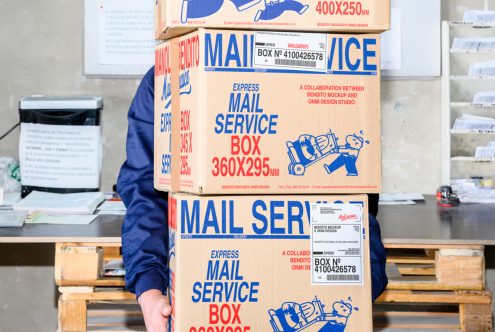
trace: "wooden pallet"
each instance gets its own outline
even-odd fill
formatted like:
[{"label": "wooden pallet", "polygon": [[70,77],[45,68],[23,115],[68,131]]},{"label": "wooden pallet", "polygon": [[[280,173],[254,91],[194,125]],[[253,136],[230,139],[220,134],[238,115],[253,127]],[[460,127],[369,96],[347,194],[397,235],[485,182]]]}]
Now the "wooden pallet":
[{"label": "wooden pallet", "polygon": [[[59,331],[63,332],[70,331],[118,330],[125,331],[127,321],[121,326],[111,320],[117,311],[126,315],[125,305],[138,305],[134,295],[125,291],[123,287],[125,282],[123,277],[101,277],[102,266],[108,261],[121,258],[121,249],[119,244],[83,243],[57,243],[55,257],[55,280],[61,294],[58,303],[58,313]],[[100,322],[104,318],[102,310],[95,312],[87,309],[92,304],[101,302],[124,305],[124,309],[112,312],[107,312],[107,321],[110,317],[110,323]],[[96,325],[91,325],[91,318],[95,319],[95,314],[98,318]]]},{"label": "wooden pallet", "polygon": [[387,246],[387,274],[389,278],[389,283],[387,289],[392,290],[483,290],[485,286],[485,269],[484,246],[461,245],[457,246],[435,245],[422,246],[414,245],[392,245]]},{"label": "wooden pallet", "polygon": [[[491,310],[492,294],[485,286],[485,269],[484,246],[470,245],[437,245],[433,244],[423,245],[395,244],[387,244],[387,274],[390,280],[386,290],[378,299],[377,303],[395,305],[399,307],[405,304],[428,304],[432,306],[447,304],[454,306],[455,312],[422,313],[414,311],[396,311],[392,309],[383,313],[375,320],[380,328],[397,328],[458,330],[470,332],[492,331],[492,314]],[[426,321],[407,323],[408,318],[424,315],[431,317],[433,324]],[[394,317],[394,321],[401,321],[402,323],[385,323],[383,317]],[[443,318],[449,318],[445,324],[437,323]],[[451,319],[454,313],[457,320],[454,324]]]},{"label": "wooden pallet", "polygon": [[[455,312],[423,313],[409,310],[397,312],[392,309],[381,313],[375,313],[378,328],[392,327],[417,329],[440,328],[471,332],[492,331],[491,292],[485,288],[484,278],[485,272],[483,246],[415,245],[387,244],[388,254],[387,258],[390,282],[384,294],[378,299],[377,303],[399,305],[417,303],[436,305],[449,304],[456,308]],[[55,279],[61,294],[59,301],[59,330],[63,332],[68,331],[98,331],[109,330],[128,331],[129,316],[133,318],[134,326],[130,330],[141,329],[142,321],[136,308],[135,296],[123,289],[124,277],[102,278],[99,273],[104,262],[121,257],[121,249],[119,244],[83,243],[62,243],[56,245],[55,272]],[[102,304],[134,305],[134,309],[128,310],[119,308],[105,311],[88,309],[92,304]],[[434,319],[449,318],[446,324],[418,322],[411,319],[418,316]],[[389,324],[390,317],[404,321],[410,319],[409,323],[397,323]],[[115,321],[116,317],[124,317],[124,324],[120,321]]]},{"label": "wooden pallet", "polygon": [[[125,320],[121,325],[111,324],[104,325],[100,324],[90,324],[88,319],[98,314],[101,318],[105,312],[102,311],[96,312],[88,310],[88,305],[98,303],[117,304],[123,306],[129,305],[136,306],[137,302],[134,295],[121,288],[96,287],[86,286],[76,287],[72,286],[66,287],[62,286],[58,288],[61,294],[58,304],[58,311],[59,331],[65,332],[68,331],[86,331],[96,327],[100,328],[107,327],[107,328],[119,326],[123,329],[128,325]],[[129,314],[127,310],[122,309],[118,312],[125,317]],[[114,312],[106,312],[106,318],[111,317]],[[131,314],[133,317],[135,314]]]},{"label": "wooden pallet", "polygon": [[[423,322],[407,323],[384,323],[382,319],[375,319],[375,327],[386,328],[397,328],[448,329],[470,332],[488,332],[493,331],[493,324],[491,308],[492,300],[492,294],[489,290],[481,291],[418,291],[396,290],[387,290],[376,301],[377,304],[401,304],[402,309],[404,304],[428,304],[431,306],[448,304],[455,306],[456,310],[454,313],[450,312],[426,313],[418,311],[396,311],[393,307],[380,315],[406,318],[414,316],[444,318],[454,314],[457,318],[457,323],[453,324],[451,320],[444,324]],[[376,318],[381,318],[376,312],[374,314]]]}]

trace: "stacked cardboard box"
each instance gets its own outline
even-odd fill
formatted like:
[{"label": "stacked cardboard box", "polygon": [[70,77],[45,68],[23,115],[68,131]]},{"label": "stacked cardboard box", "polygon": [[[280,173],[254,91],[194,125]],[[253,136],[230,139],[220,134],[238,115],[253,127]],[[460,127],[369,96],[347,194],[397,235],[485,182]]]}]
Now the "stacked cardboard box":
[{"label": "stacked cardboard box", "polygon": [[194,30],[203,27],[227,29],[243,29],[322,32],[381,32],[390,28],[390,0],[244,0],[157,0],[155,8],[155,38],[160,39],[168,39]]},{"label": "stacked cardboard box", "polygon": [[183,191],[199,194],[308,193],[352,193],[379,192],[381,179],[381,145],[379,46],[378,34],[353,35],[217,30],[202,29],[161,44],[157,47],[157,57],[171,57],[156,67],[156,91],[155,120],[158,128],[155,146],[155,188],[166,191]]},{"label": "stacked cardboard box", "polygon": [[[389,1],[308,1],[304,3],[295,0],[261,1],[186,0],[177,2],[167,0],[156,3],[157,38],[167,38],[156,48],[155,85],[155,188],[170,192],[169,213],[170,296],[173,304],[172,331],[206,332],[211,331],[372,331],[367,195],[359,194],[380,192],[381,172],[379,37],[375,34],[360,35],[277,31],[225,30],[225,28],[365,32],[388,29]],[[318,11],[336,11],[340,14],[323,16]],[[254,24],[247,17],[254,12]]]}]

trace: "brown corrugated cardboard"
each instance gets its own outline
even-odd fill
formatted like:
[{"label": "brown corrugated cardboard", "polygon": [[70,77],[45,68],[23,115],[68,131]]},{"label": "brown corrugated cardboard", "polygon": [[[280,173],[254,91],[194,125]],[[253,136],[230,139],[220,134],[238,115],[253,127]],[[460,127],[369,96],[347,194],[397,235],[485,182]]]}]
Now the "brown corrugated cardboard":
[{"label": "brown corrugated cardboard", "polygon": [[[178,81],[172,82],[171,78],[172,72],[172,59],[177,59],[177,56],[173,57],[172,52],[177,50],[171,48],[171,43],[167,41],[161,43],[156,47],[155,54],[155,83],[154,120],[154,184],[155,188],[166,188],[171,191],[176,189],[172,184],[172,171],[176,180],[179,175],[179,171],[177,167],[172,170],[172,155],[179,156],[179,151],[173,151],[173,147],[177,149],[178,145],[172,146],[172,102],[172,84],[178,84]],[[174,91],[178,91],[177,87]]]},{"label": "brown corrugated cardboard", "polygon": [[273,30],[284,30],[333,32],[381,32],[390,28],[390,0],[256,0],[157,0],[155,7],[155,38],[160,39],[168,39],[201,27],[210,28]]},{"label": "brown corrugated cardboard", "polygon": [[179,332],[251,331],[256,332],[332,331],[361,332],[372,330],[371,287],[369,253],[367,199],[366,195],[330,196],[221,196],[213,197],[172,194],[169,203],[169,234],[170,296],[172,304],[171,330]]},{"label": "brown corrugated cardboard", "polygon": [[[172,145],[176,152],[172,159],[172,184],[159,180],[154,183],[158,190],[187,192],[201,194],[296,193],[376,193],[380,191],[381,175],[381,144],[379,46],[379,36],[374,34],[352,35],[212,30],[201,29],[191,34],[171,40],[171,48],[177,53],[172,58],[171,74],[172,82]],[[161,106],[169,90],[165,89],[163,77],[158,77],[154,95],[157,101],[155,130],[160,130],[162,114],[170,114]],[[155,154],[159,161],[170,152],[169,141],[157,139],[155,143]],[[155,171],[157,177],[170,175],[162,174],[163,167],[159,162]]]}]

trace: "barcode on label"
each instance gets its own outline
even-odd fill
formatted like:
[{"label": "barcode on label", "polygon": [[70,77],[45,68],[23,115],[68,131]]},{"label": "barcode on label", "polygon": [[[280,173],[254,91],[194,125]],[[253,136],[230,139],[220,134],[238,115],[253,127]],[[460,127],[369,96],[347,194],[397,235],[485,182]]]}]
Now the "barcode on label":
[{"label": "barcode on label", "polygon": [[280,65],[296,67],[307,67],[316,68],[317,64],[316,61],[297,60],[287,59],[275,59],[275,63],[276,65]]},{"label": "barcode on label", "polygon": [[358,275],[327,275],[327,280],[330,281],[336,281],[334,280],[341,281],[358,281],[360,276]]}]

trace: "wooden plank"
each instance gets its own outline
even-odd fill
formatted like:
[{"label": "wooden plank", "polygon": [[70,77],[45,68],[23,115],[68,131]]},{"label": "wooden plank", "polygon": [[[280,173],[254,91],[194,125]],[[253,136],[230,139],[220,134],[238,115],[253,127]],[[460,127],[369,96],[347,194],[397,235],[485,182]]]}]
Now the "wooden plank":
[{"label": "wooden plank", "polygon": [[58,302],[58,320],[59,330],[62,332],[77,332],[86,331],[86,316],[87,312],[86,301],[82,300],[69,300],[69,301],[60,299]]},{"label": "wooden plank", "polygon": [[460,256],[479,257],[484,256],[484,250],[464,249],[439,249],[438,251],[440,255],[445,256]]},{"label": "wooden plank", "polygon": [[93,280],[58,280],[56,285],[63,286],[106,286],[121,287],[125,286],[125,282],[124,278],[120,277],[106,277],[101,279]]},{"label": "wooden plank", "polygon": [[392,263],[413,264],[434,264],[436,259],[428,257],[424,256],[424,257],[419,256],[415,257],[411,256],[387,256],[387,263]]},{"label": "wooden plank", "polygon": [[425,329],[430,329],[434,330],[443,329],[448,329],[456,331],[459,329],[459,325],[453,324],[431,324],[401,323],[377,323],[372,325],[377,328],[383,328],[406,329],[413,329],[417,330],[418,328]]},{"label": "wooden plank", "polygon": [[86,293],[88,294],[78,293],[65,293],[61,295],[61,299],[66,300],[76,300],[97,301],[101,301],[105,300],[109,301],[126,300],[134,300],[136,299],[135,295],[129,292],[124,291],[120,292],[115,291],[109,292],[101,291],[103,292]]},{"label": "wooden plank", "polygon": [[90,246],[103,247],[121,247],[121,242],[117,242],[114,240],[108,241],[104,241],[105,239],[100,242],[100,239],[98,239],[98,242],[92,241],[85,241],[83,237],[77,240],[79,241],[58,241],[57,244],[59,244],[63,246],[87,246],[92,247]]},{"label": "wooden plank", "polygon": [[435,277],[429,276],[402,276],[398,277],[390,277],[386,290],[412,290],[437,291],[460,290],[483,290],[484,286],[477,282],[468,283],[467,281],[461,284],[452,282],[453,283],[441,283],[437,281]]},{"label": "wooden plank", "polygon": [[[436,277],[439,283],[453,286],[453,289],[478,290],[483,290],[485,286],[485,260],[483,255],[478,255],[478,251],[468,250],[445,250],[436,252]],[[464,254],[466,255],[453,255],[454,253]],[[448,255],[443,255],[444,252]]]},{"label": "wooden plank", "polygon": [[410,317],[457,317],[458,315],[457,313],[453,312],[443,312],[409,311],[384,311],[382,312],[373,312],[373,316],[382,317],[401,317],[405,316]]},{"label": "wooden plank", "polygon": [[104,254],[105,258],[110,257],[122,257],[121,252],[121,247],[119,246],[107,246],[105,247],[104,248]]},{"label": "wooden plank", "polygon": [[56,281],[60,281],[62,279],[61,276],[61,267],[60,254],[62,245],[61,243],[57,243],[55,246],[55,257],[54,270],[54,274],[55,280],[58,286],[58,282]]},{"label": "wooden plank", "polygon": [[116,304],[116,303],[124,305],[138,305],[138,303],[135,296],[133,297],[135,298],[124,300],[120,300],[116,301],[112,300],[93,300],[89,302],[92,304]]},{"label": "wooden plank", "polygon": [[442,249],[440,248],[449,249],[474,249],[483,250],[485,245],[463,244],[419,244],[403,243],[399,243],[393,242],[395,243],[384,243],[385,248],[392,249]]},{"label": "wooden plank", "polygon": [[90,293],[94,292],[94,287],[86,286],[82,286],[66,287],[62,287],[62,286],[58,288],[58,291],[61,293]]},{"label": "wooden plank", "polygon": [[396,290],[386,290],[377,300],[376,302],[381,303],[395,302],[400,303],[427,303],[450,304],[454,303],[457,304],[463,303],[480,304],[490,304],[492,300],[492,294],[488,291],[452,291],[442,292],[430,291],[432,292],[422,291]]},{"label": "wooden plank", "polygon": [[141,317],[142,315],[142,311],[136,311],[121,309],[91,309],[93,310],[88,310],[87,315],[89,317],[105,317],[126,316]]},{"label": "wooden plank", "polygon": [[120,255],[105,255],[104,257],[104,261],[109,261],[113,260],[122,259],[122,256]]},{"label": "wooden plank", "polygon": [[434,276],[436,272],[435,269],[434,265],[428,264],[395,264],[398,270],[401,275],[415,275]]},{"label": "wooden plank", "polygon": [[61,246],[60,249],[61,253],[81,254],[94,254],[98,252],[98,247],[94,246]]},{"label": "wooden plank", "polygon": [[493,321],[491,308],[491,304],[460,304],[460,319],[461,327],[462,331],[469,332],[489,332],[493,331]]},{"label": "wooden plank", "polygon": [[94,323],[88,324],[87,328],[92,327],[116,327],[135,326],[142,326],[142,323],[140,322],[132,323],[134,322],[128,322],[124,323]]}]

